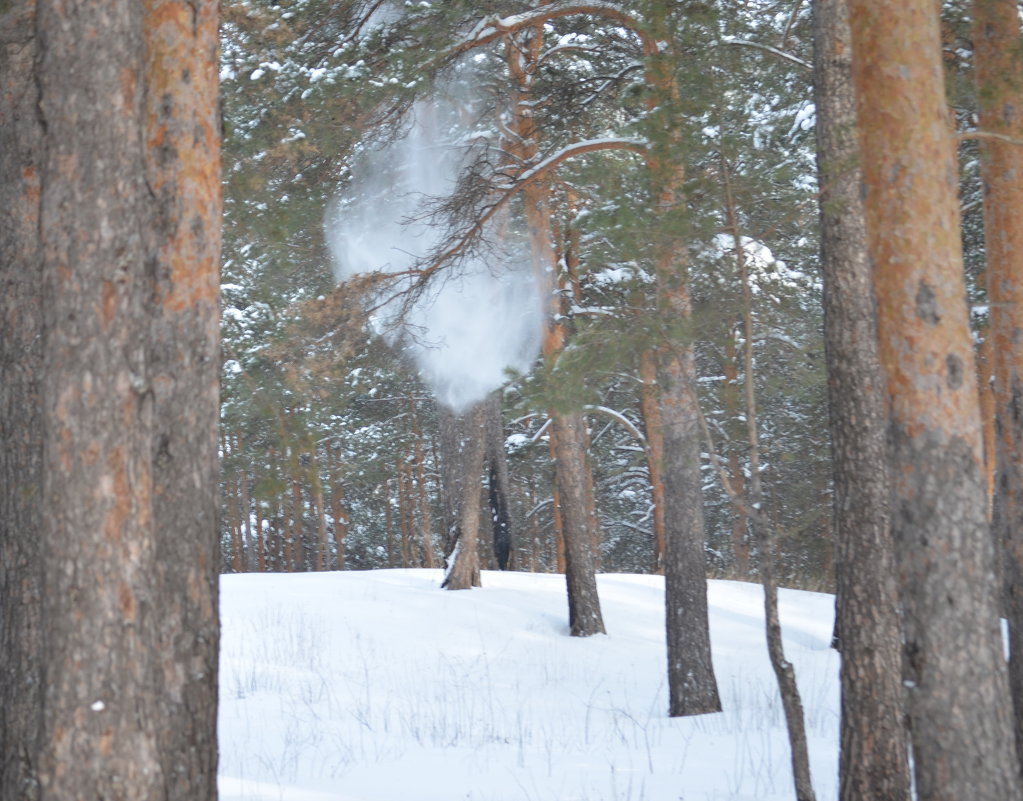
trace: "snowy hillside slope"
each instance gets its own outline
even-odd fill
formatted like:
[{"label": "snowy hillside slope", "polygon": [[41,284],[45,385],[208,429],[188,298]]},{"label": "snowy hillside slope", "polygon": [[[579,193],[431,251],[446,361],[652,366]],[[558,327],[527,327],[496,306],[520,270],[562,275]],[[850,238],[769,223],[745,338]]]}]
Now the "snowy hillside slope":
[{"label": "snowy hillside slope", "polygon": [[[793,794],[783,714],[764,645],[760,586],[713,580],[709,592],[714,662],[725,712],[693,719],[668,719],[663,624],[663,578],[643,575],[601,575],[598,580],[609,635],[580,640],[568,636],[564,578],[559,575],[484,572],[484,588],[467,592],[442,592],[440,570],[390,570],[369,572],[226,575],[222,581],[222,640],[220,735],[220,797],[226,801],[698,801],[791,799]],[[788,658],[794,662],[806,710],[813,775],[819,800],[836,796],[838,705],[838,655],[829,649],[833,601],[830,595],[782,590],[781,612]]]}]

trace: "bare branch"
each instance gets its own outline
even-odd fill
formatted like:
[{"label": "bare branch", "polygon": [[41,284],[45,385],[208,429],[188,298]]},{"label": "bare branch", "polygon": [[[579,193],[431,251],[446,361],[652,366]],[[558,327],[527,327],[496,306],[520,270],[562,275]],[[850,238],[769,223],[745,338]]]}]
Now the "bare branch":
[{"label": "bare branch", "polygon": [[492,17],[481,20],[467,36],[434,59],[432,63],[443,63],[473,49],[496,41],[507,35],[557,19],[572,16],[598,16],[616,22],[636,35],[646,56],[654,55],[657,51],[656,42],[638,19],[618,5],[607,2],[573,3],[555,3],[527,12],[502,18]]},{"label": "bare branch", "polygon": [[564,147],[523,172],[511,184],[500,188],[497,197],[484,208],[465,231],[452,237],[447,244],[429,256],[428,264],[395,275],[416,276],[419,283],[425,283],[432,275],[470,249],[483,234],[487,226],[495,217],[518,193],[531,184],[546,177],[565,161],[593,152],[611,150],[625,150],[645,154],[647,149],[645,143],[629,139],[609,138],[583,141]]},{"label": "bare branch", "polygon": [[604,406],[587,404],[583,407],[585,411],[600,413],[618,422],[630,432],[636,440],[645,446],[646,444],[646,439],[642,432],[629,419],[619,412]]},{"label": "bare branch", "polygon": [[797,19],[803,0],[796,0],[789,18],[785,27],[781,43],[781,49],[784,51],[788,43],[789,37]]},{"label": "bare branch", "polygon": [[804,69],[812,72],[813,68],[811,64],[790,53],[771,46],[747,40],[742,40],[729,38],[723,40],[723,44],[743,47],[760,50],[792,63]]}]

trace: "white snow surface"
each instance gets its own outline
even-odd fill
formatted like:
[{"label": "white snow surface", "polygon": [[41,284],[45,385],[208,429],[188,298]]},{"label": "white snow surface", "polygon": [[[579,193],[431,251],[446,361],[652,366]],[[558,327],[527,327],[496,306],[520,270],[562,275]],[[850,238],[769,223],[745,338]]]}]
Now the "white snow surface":
[{"label": "white snow surface", "polygon": [[[709,596],[714,663],[725,712],[688,719],[668,718],[662,577],[641,575],[600,575],[598,581],[608,635],[583,639],[568,637],[564,577],[559,575],[484,572],[482,590],[442,592],[440,570],[386,570],[365,572],[233,575],[222,578],[222,651],[220,689],[220,794],[225,801],[702,801],[791,799],[794,795],[783,713],[764,642],[761,587],[751,583],[711,581]],[[782,590],[780,600],[787,658],[795,664],[806,713],[812,772],[819,800],[836,798],[839,657],[829,647],[833,602],[830,595]]]}]

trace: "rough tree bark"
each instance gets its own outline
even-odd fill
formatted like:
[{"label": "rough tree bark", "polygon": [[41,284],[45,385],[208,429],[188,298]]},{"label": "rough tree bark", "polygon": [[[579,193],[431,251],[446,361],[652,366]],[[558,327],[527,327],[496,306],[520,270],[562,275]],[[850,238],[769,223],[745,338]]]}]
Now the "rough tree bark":
[{"label": "rough tree bark", "polygon": [[[0,783],[4,799],[213,799],[216,792],[217,556],[217,471],[219,208],[216,5],[211,2],[47,2],[1,11],[0,186],[5,224],[0,231],[0,282],[21,310],[4,316],[0,364],[2,478],[0,607],[3,618],[3,748]],[[18,356],[6,348],[31,331],[34,338]],[[21,572],[12,583],[8,564]]]},{"label": "rough tree bark", "polygon": [[850,21],[868,239],[878,308],[879,353],[886,377],[892,459],[892,520],[903,610],[903,634],[909,714],[917,792],[919,799],[1021,799],[1020,780],[1008,694],[1009,688],[999,624],[992,541],[987,523],[978,395],[963,276],[955,159],[942,72],[938,5],[930,0],[849,0]]},{"label": "rough tree bark", "polygon": [[0,12],[0,799],[38,799],[38,783],[35,764],[41,730],[43,652],[40,614],[43,594],[41,525],[42,520],[41,494],[44,472],[41,366],[43,357],[41,244],[38,237],[40,187],[44,132],[37,111],[39,96],[34,72],[37,44],[34,26],[35,3],[30,1]]},{"label": "rough tree bark", "polygon": [[845,0],[818,0],[813,4],[815,92],[821,231],[821,249],[833,471],[837,594],[836,621],[841,657],[841,714],[839,792],[840,800],[879,799],[906,801],[911,797],[907,737],[904,722],[899,605],[889,507],[889,480],[884,381],[878,354],[876,313],[860,183],[855,102],[851,70],[851,45]]},{"label": "rough tree bark", "polygon": [[[995,546],[1000,553],[1004,579],[1005,614],[1009,621],[1010,662],[1009,673],[1014,706],[1017,753],[1023,761],[1023,413],[1023,207],[1023,146],[992,138],[980,141],[989,320],[987,333],[994,377],[995,475],[992,517]],[[1023,41],[1016,0],[975,0],[973,4],[974,30],[974,63],[981,130],[1019,140],[1023,138]]]},{"label": "rough tree bark", "polygon": [[158,741],[167,799],[215,798],[216,790],[216,683],[219,636],[218,608],[217,479],[216,428],[219,415],[219,299],[221,218],[218,4],[212,0],[145,0],[145,149],[147,190],[155,195],[158,210],[148,232],[150,239],[150,360],[154,429],[151,448],[154,487],[153,520],[159,531],[156,541],[157,574],[160,590],[160,649],[166,655],[160,669],[173,725],[165,725]]}]

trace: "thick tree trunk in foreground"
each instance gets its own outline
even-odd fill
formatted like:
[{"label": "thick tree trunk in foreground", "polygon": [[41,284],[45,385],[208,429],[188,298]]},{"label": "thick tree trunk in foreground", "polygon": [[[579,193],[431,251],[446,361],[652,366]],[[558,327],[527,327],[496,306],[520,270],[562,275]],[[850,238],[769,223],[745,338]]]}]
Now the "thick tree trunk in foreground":
[{"label": "thick tree trunk in foreground", "polygon": [[[1023,760],[1023,412],[1023,215],[1023,147],[1004,141],[983,138],[981,145],[981,174],[984,186],[984,213],[988,300],[990,311],[988,337],[993,364],[996,441],[995,448],[996,475],[993,502],[993,532],[996,549],[1000,550],[1005,583],[1005,612],[1010,624],[1010,683],[1014,705],[1017,752]],[[975,0],[973,6],[976,79],[981,130],[1023,140],[1023,59],[1019,14],[1016,0]]]},{"label": "thick tree trunk in foreground", "polygon": [[[216,764],[215,729],[217,660],[216,437],[219,362],[217,301],[220,201],[215,4],[110,2],[43,3],[0,14],[0,30],[4,30],[0,136],[14,140],[0,154],[0,189],[5,203],[0,280],[20,307],[19,315],[4,316],[2,443],[3,467],[2,562],[19,570],[17,583],[2,579],[4,693],[2,787],[5,799],[214,799]],[[32,335],[31,345],[13,358],[5,346]],[[7,686],[22,694],[8,710]]]},{"label": "thick tree trunk in foreground", "polygon": [[836,614],[841,656],[840,800],[877,799],[907,801],[911,797],[907,737],[904,722],[899,605],[889,507],[887,431],[883,379],[878,353],[876,314],[860,184],[848,17],[844,0],[818,0],[814,3],[815,81],[824,303],[831,433],[833,453],[837,596]]},{"label": "thick tree trunk in foreground", "polygon": [[468,589],[481,586],[478,547],[481,487],[480,482],[484,462],[485,444],[483,425],[484,419],[484,404],[478,403],[461,415],[444,408],[439,409],[439,422],[442,512],[444,524],[444,546],[446,570],[442,586],[451,590]]},{"label": "thick tree trunk in foreground", "polygon": [[881,362],[885,370],[891,418],[893,524],[903,609],[903,632],[916,788],[920,800],[969,798],[981,801],[1013,801],[1021,798],[1007,675],[1000,632],[992,544],[986,519],[983,461],[976,378],[963,279],[957,195],[957,175],[943,83],[938,8],[931,0],[850,0],[850,11],[868,239],[873,260]]}]

